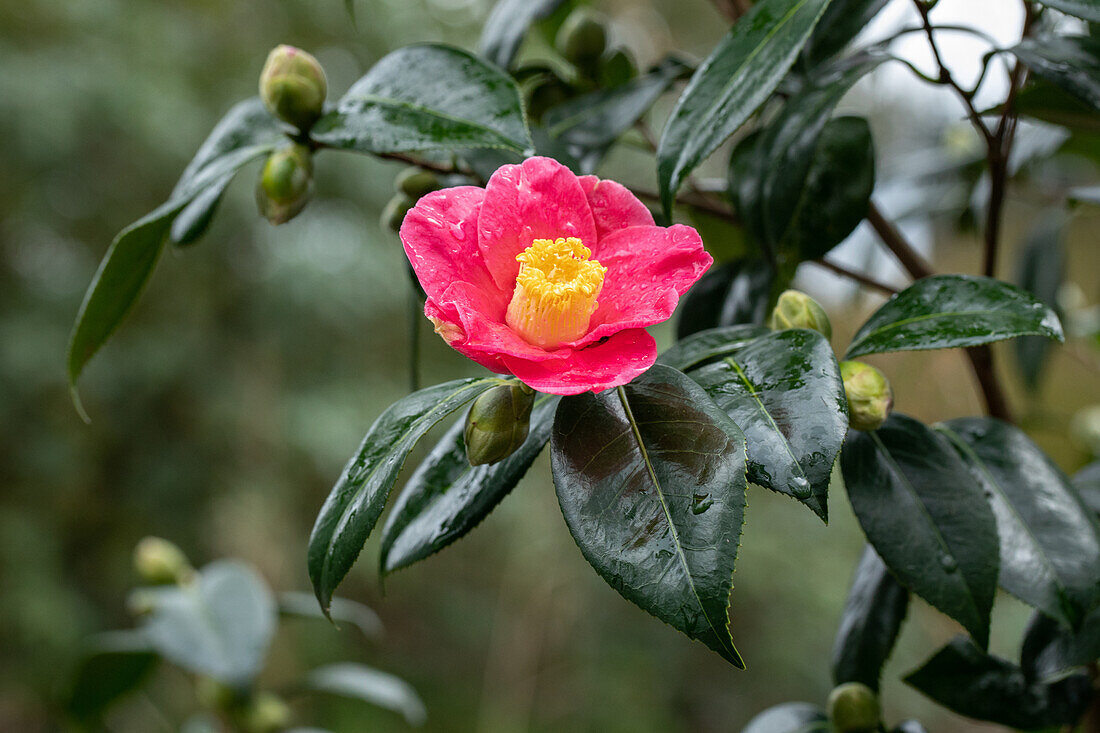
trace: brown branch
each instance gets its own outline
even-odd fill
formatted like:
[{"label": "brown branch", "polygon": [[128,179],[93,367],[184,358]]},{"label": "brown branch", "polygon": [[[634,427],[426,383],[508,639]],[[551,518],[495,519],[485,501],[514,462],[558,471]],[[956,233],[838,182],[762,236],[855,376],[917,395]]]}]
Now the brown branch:
[{"label": "brown branch", "polygon": [[868,288],[876,290],[887,295],[894,295],[899,291],[892,286],[881,282],[861,273],[847,268],[824,258],[810,261],[814,264],[829,270],[841,276],[852,280]]},{"label": "brown branch", "polygon": [[[696,194],[682,195],[676,198],[676,203],[702,211],[735,224],[740,224],[740,220],[733,211],[716,203],[701,191]],[[631,192],[640,199],[656,202],[660,201],[659,195],[653,191],[636,187],[630,187]]]},{"label": "brown branch", "polygon": [[873,199],[868,206],[867,219],[886,246],[914,279],[924,278],[934,274],[933,266],[912,247],[893,223],[887,220]]},{"label": "brown branch", "polygon": [[[1008,422],[1013,422],[1012,413],[993,365],[992,352],[988,345],[965,349],[981,391],[989,415]],[[893,223],[886,219],[873,201],[868,210],[868,219],[886,246],[898,259],[909,274],[915,279],[920,279],[934,274],[932,267],[907,241]]]}]

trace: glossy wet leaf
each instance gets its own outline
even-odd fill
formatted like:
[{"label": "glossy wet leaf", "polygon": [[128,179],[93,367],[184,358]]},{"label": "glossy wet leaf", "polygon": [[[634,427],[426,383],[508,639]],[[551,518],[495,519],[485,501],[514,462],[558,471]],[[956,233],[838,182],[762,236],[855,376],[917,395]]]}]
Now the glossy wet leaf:
[{"label": "glossy wet leaf", "polygon": [[471,466],[467,458],[463,438],[465,420],[460,418],[439,441],[429,456],[421,462],[389,514],[383,530],[379,564],[382,573],[387,574],[430,556],[463,536],[480,523],[517,484],[548,442],[559,398],[540,394],[532,411],[528,438],[520,449],[503,461],[489,465]]},{"label": "glossy wet leaf", "polygon": [[872,547],[867,545],[858,564],[841,618],[833,649],[832,670],[834,684],[839,685],[846,682],[861,682],[877,692],[883,667],[893,648],[908,610],[909,593],[890,573],[885,564]]},{"label": "glossy wet leaf", "polygon": [[1028,681],[1020,668],[1002,659],[985,654],[964,637],[956,637],[919,668],[906,676],[904,681],[938,703],[962,715],[1026,730],[1034,730],[1077,722],[1089,701],[1090,685],[1086,676],[1077,676],[1049,685]]},{"label": "glossy wet leaf", "polygon": [[[1062,240],[1066,217],[1061,211],[1052,212],[1042,219],[1029,235],[1018,257],[1017,270],[1017,284],[1037,299],[1056,310],[1057,293],[1065,277],[1065,263]],[[1041,371],[1051,345],[1048,339],[1037,336],[1025,336],[1014,341],[1016,359],[1027,386],[1033,390],[1037,388]]]},{"label": "glossy wet leaf", "polygon": [[1077,631],[1069,630],[1057,620],[1038,611],[1033,616],[1025,632],[1021,650],[1021,668],[1029,679],[1047,682],[1061,679],[1074,670],[1082,668],[1100,659],[1100,607],[1091,611]]},{"label": "glossy wet leaf", "polygon": [[1088,36],[1067,35],[1027,38],[1010,49],[1035,75],[1055,84],[1095,109],[1100,110],[1100,40]]},{"label": "glossy wet leaf", "polygon": [[732,577],[744,515],[746,485],[744,439],[739,429],[690,378],[668,366],[656,365],[629,384],[597,394],[586,393],[561,399],[551,438],[552,469],[559,502],[568,527],[587,561],[616,591],[651,614],[705,644],[737,667],[745,666],[730,637],[728,611]]},{"label": "glossy wet leaf", "polygon": [[734,353],[743,348],[757,338],[771,333],[771,330],[764,326],[743,324],[709,329],[695,333],[683,338],[658,356],[657,363],[666,365],[682,371],[687,371],[697,366]]},{"label": "glossy wet leaf", "polygon": [[996,517],[1000,546],[1000,585],[1018,598],[1071,626],[1079,626],[1088,610],[1100,601],[1100,527],[1060,469],[1018,428],[991,418],[976,417],[950,420],[937,427],[948,438],[987,495]]},{"label": "glossy wet leaf", "polygon": [[488,388],[503,383],[499,378],[469,378],[451,381],[420,390],[392,404],[371,426],[356,453],[347,464],[318,514],[310,539],[308,553],[308,569],[315,593],[322,607],[327,611],[334,591],[354,563],[378,519],[407,456],[417,442],[432,426],[471,401]]},{"label": "glossy wet leaf", "polygon": [[662,201],[666,214],[671,212],[673,198],[687,176],[725,141],[770,96],[793,63],[830,0],[760,0],[735,24],[695,73],[674,108],[661,136],[658,152],[658,179]]},{"label": "glossy wet leaf", "polygon": [[503,69],[508,69],[516,55],[529,28],[536,21],[549,16],[562,4],[564,0],[498,0],[484,24],[478,46],[480,54],[492,63]]},{"label": "glossy wet leaf", "polygon": [[710,270],[687,293],[680,306],[677,324],[677,338],[681,339],[705,329],[737,325],[763,325],[772,306],[778,285],[775,272],[766,262],[752,259],[743,259],[725,263]]},{"label": "glossy wet leaf", "polygon": [[1073,476],[1072,483],[1086,505],[1096,515],[1100,515],[1100,459],[1084,467]]},{"label": "glossy wet leaf", "polygon": [[761,336],[733,354],[690,374],[742,430],[746,437],[749,481],[797,499],[826,521],[828,517],[827,500],[830,475],[848,428],[847,402],[836,359],[827,340],[820,333],[803,329],[793,329]]},{"label": "glossy wet leaf", "polygon": [[312,670],[306,677],[306,687],[312,690],[329,693],[363,701],[401,714],[410,725],[419,726],[427,720],[427,711],[419,696],[411,685],[396,676],[356,663],[343,662],[326,665]]},{"label": "glossy wet leaf", "polygon": [[890,299],[863,324],[852,339],[846,358],[893,351],[921,350],[973,346],[1026,335],[1038,335],[1060,341],[1064,339],[1061,323],[1053,310],[1020,288],[992,278],[962,275],[938,275],[921,279]]},{"label": "glossy wet leaf", "polygon": [[740,733],[830,733],[831,726],[823,710],[814,704],[798,702],[790,702],[774,706],[753,717]]},{"label": "glossy wet leaf", "polygon": [[328,619],[320,608],[314,595],[307,592],[283,592],[278,595],[278,610],[282,615],[307,619],[329,620],[337,625],[350,624],[356,627],[366,637],[377,638],[383,635],[383,626],[380,618],[372,609],[365,605],[345,598],[333,598],[329,610]]},{"label": "glossy wet leaf", "polygon": [[173,221],[186,206],[210,187],[219,185],[245,164],[270,152],[272,146],[264,144],[234,149],[212,160],[192,175],[186,173],[170,200],[123,230],[110,245],[86,292],[75,322],[68,347],[67,371],[70,387],[74,386],[87,363],[114,331],[136,302],[150,277],[169,236]]},{"label": "glossy wet leaf", "polygon": [[783,261],[795,265],[805,259],[817,259],[846,238],[865,216],[874,183],[874,150],[867,122],[854,116],[829,120],[833,108],[857,80],[881,63],[881,58],[863,54],[836,64],[809,80],[806,88],[785,103],[779,115],[752,141],[755,150],[739,150],[731,157],[730,186],[738,212],[743,215],[754,237]]},{"label": "glossy wet leaf", "polygon": [[150,644],[161,656],[191,672],[212,677],[228,685],[241,686],[249,684],[261,670],[276,623],[276,603],[267,585],[250,567],[236,561],[220,560],[204,567],[193,584],[177,587],[160,587],[138,591],[153,609],[144,617],[142,629]]},{"label": "glossy wet leaf", "polygon": [[524,118],[518,89],[512,79],[496,67],[463,50],[441,45],[426,44],[406,46],[385,56],[349,89],[334,109],[321,117],[310,132],[311,138],[323,145],[365,153],[382,153],[487,147],[506,148],[521,152],[532,146]]},{"label": "glossy wet leaf", "polygon": [[126,630],[101,633],[88,640],[77,664],[65,706],[67,712],[76,718],[84,720],[96,718],[113,702],[137,688],[144,682],[155,667],[159,658],[142,632]]},{"label": "glossy wet leaf", "polygon": [[843,449],[840,462],[850,502],[868,540],[900,582],[942,612],[960,622],[983,648],[988,643],[989,617],[997,582],[999,553],[996,519],[983,491],[945,437],[911,418],[894,412],[876,432],[851,431]]},{"label": "glossy wet leaf", "polygon": [[1060,11],[1067,14],[1092,22],[1100,22],[1100,0],[1037,0],[1042,4]]},{"label": "glossy wet leaf", "polygon": [[667,89],[688,70],[687,66],[678,60],[670,58],[648,73],[615,87],[597,90],[569,100],[549,110],[545,115],[544,124],[549,135],[569,147],[577,158],[593,153],[600,157],[624,133],[642,118]]},{"label": "glossy wet leaf", "polygon": [[873,19],[886,4],[887,0],[833,0],[822,16],[802,52],[802,64],[813,69],[823,61],[840,53]]},{"label": "glossy wet leaf", "polygon": [[1094,107],[1056,85],[1043,79],[1035,79],[1017,93],[1015,108],[1020,115],[1067,127],[1073,130],[1091,133],[1100,132],[1100,120]]}]

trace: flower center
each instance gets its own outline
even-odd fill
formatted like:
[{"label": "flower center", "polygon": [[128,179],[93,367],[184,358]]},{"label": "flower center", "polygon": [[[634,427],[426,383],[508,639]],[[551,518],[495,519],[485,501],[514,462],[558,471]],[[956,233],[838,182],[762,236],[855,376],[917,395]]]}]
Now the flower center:
[{"label": "flower center", "polygon": [[589,259],[591,252],[578,238],[538,239],[515,258],[521,263],[513,295],[506,313],[506,323],[530,343],[549,349],[580,338],[589,330],[590,319],[597,307],[597,298],[601,291],[606,270],[599,262]]}]

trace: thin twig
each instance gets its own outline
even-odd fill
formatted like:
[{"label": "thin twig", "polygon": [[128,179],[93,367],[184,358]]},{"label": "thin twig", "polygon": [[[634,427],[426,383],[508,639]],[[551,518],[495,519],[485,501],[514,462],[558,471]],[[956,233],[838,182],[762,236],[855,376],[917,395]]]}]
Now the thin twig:
[{"label": "thin twig", "polygon": [[[697,195],[690,194],[678,196],[675,203],[697,209],[728,221],[734,224],[740,224],[740,220],[733,211],[714,202],[701,193]],[[659,202],[660,198],[656,192],[638,187],[630,187],[631,192],[639,198],[650,201]]]},{"label": "thin twig", "polygon": [[826,259],[810,260],[810,262],[856,282],[864,286],[878,291],[887,295],[893,295],[899,292],[895,287],[881,282],[861,273],[849,269],[836,263]]},{"label": "thin twig", "polygon": [[905,238],[893,223],[885,217],[873,199],[869,204],[867,215],[868,220],[882,241],[914,279],[925,278],[935,273],[932,266]]}]

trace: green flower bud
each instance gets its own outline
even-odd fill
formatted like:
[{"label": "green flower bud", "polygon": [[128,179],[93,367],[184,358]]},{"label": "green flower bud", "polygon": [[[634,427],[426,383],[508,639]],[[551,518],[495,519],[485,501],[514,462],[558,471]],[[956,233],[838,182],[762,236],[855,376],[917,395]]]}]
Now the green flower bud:
[{"label": "green flower bud", "polygon": [[261,98],[269,111],[274,115],[305,133],[321,115],[327,91],[327,83],[324,71],[316,59],[309,53],[288,45],[279,45],[270,52],[260,77],[259,88]]},{"label": "green flower bud", "polygon": [[555,47],[568,61],[587,69],[595,69],[598,60],[607,47],[607,38],[606,21],[603,15],[586,6],[582,6],[573,11],[562,24],[555,39]]},{"label": "green flower bud", "polygon": [[405,216],[410,209],[415,205],[415,201],[410,197],[404,193],[400,193],[395,196],[387,203],[382,212],[380,218],[380,226],[384,229],[388,229],[395,232],[399,232]]},{"label": "green flower bud", "polygon": [[442,186],[438,177],[434,172],[414,166],[410,166],[399,173],[395,180],[395,192],[404,194],[414,201],[418,200],[429,193],[439,190]]},{"label": "green flower bud", "polygon": [[631,55],[623,49],[618,48],[605,53],[600,62],[599,77],[600,85],[604,87],[616,87],[629,81],[637,75],[637,67]]},{"label": "green flower bud", "polygon": [[291,712],[286,702],[272,692],[259,692],[243,712],[243,728],[250,733],[271,733],[285,729],[290,724]]},{"label": "green flower bud", "polygon": [[239,691],[211,677],[203,675],[196,678],[195,683],[195,694],[200,706],[208,710],[223,711],[234,708],[242,702],[244,695]]},{"label": "green flower bud", "polygon": [[292,219],[301,212],[312,197],[313,182],[312,173],[312,155],[307,147],[295,144],[271,154],[265,162],[257,188],[257,202],[260,213],[274,225],[282,224]]},{"label": "green flower bud", "polygon": [[796,290],[787,290],[780,295],[769,322],[769,328],[777,331],[798,328],[813,330],[822,334],[828,339],[832,337],[831,324],[825,311],[820,304],[806,294]]},{"label": "green flower bud", "polygon": [[194,570],[186,556],[178,546],[162,538],[149,536],[142,539],[135,547],[133,559],[135,568],[143,582],[156,585],[175,584],[188,581],[194,576]]},{"label": "green flower bud", "polygon": [[881,716],[881,708],[876,694],[866,685],[856,682],[849,682],[836,687],[830,694],[827,704],[827,712],[837,733],[872,733],[878,729]]},{"label": "green flower bud", "polygon": [[466,453],[470,464],[474,466],[495,463],[505,459],[522,446],[528,435],[530,417],[534,401],[534,392],[524,385],[517,383],[496,386],[481,394],[474,402],[467,416],[464,437]]},{"label": "green flower bud", "polygon": [[849,406],[849,423],[851,428],[863,431],[871,431],[877,429],[885,420],[893,406],[893,393],[887,378],[877,369],[867,364],[856,361],[845,361],[840,364],[840,370]]},{"label": "green flower bud", "polygon": [[554,74],[547,74],[527,87],[526,100],[526,105],[529,118],[537,122],[541,122],[546,112],[550,109],[570,99],[573,95],[574,91],[571,85]]}]

